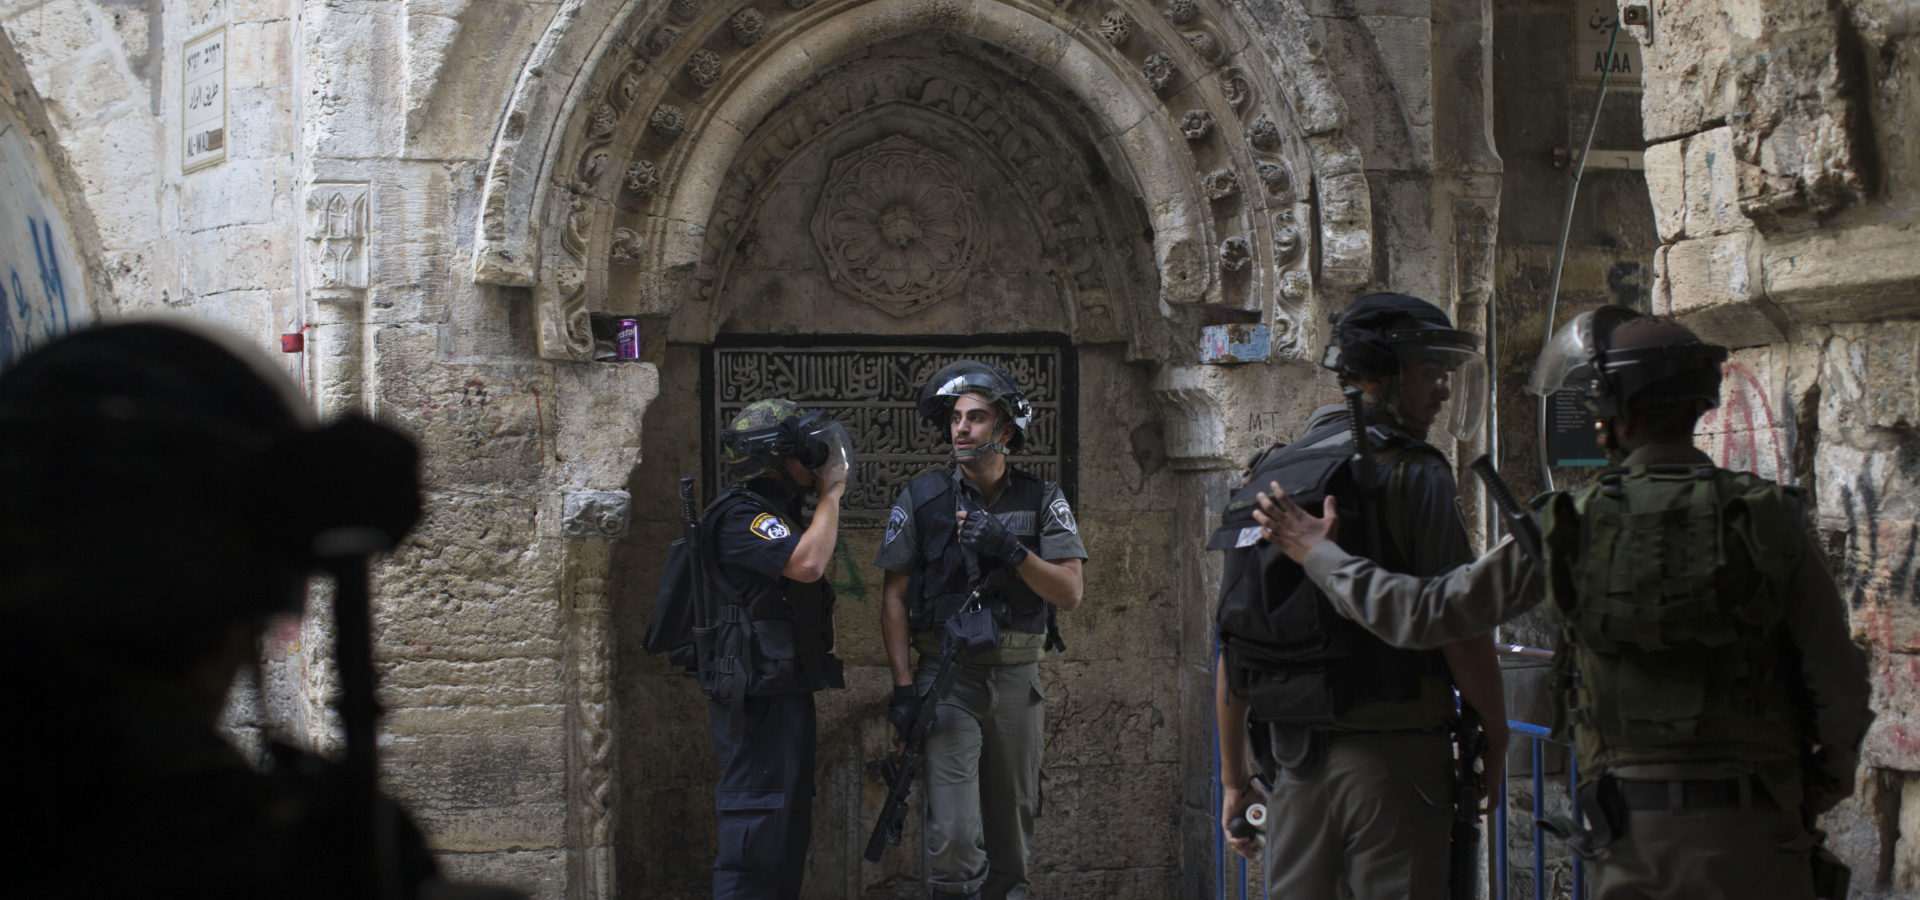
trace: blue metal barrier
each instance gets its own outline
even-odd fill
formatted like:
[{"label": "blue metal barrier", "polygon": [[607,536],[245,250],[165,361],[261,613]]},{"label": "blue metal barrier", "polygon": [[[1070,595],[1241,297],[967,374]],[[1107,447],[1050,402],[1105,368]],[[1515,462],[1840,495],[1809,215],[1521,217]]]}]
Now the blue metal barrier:
[{"label": "blue metal barrier", "polygon": [[[1545,855],[1541,852],[1545,829],[1541,823],[1546,814],[1545,745],[1551,743],[1567,746],[1552,740],[1550,730],[1541,726],[1509,720],[1509,728],[1514,735],[1527,738],[1530,745],[1532,796],[1533,897],[1537,900],[1546,900],[1548,887],[1545,876]],[[1493,900],[1509,900],[1509,878],[1507,805],[1504,801],[1494,814],[1493,841],[1495,856],[1490,873]],[[1569,752],[1567,786],[1573,821],[1580,822],[1580,810],[1577,790],[1578,772],[1576,759]],[[1572,856],[1572,900],[1584,900],[1584,868],[1578,854]]]}]

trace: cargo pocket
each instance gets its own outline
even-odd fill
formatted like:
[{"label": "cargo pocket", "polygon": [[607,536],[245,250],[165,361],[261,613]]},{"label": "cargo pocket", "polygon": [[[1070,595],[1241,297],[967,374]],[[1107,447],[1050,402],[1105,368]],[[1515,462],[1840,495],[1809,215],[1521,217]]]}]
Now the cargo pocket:
[{"label": "cargo pocket", "polygon": [[718,851],[715,864],[717,868],[743,870],[766,866],[778,861],[784,851],[782,835],[772,833],[777,817],[784,806],[783,792],[774,791],[719,790],[716,795]]},{"label": "cargo pocket", "polygon": [[754,622],[753,635],[755,648],[754,675],[748,691],[754,696],[768,696],[808,692],[808,686],[801,677],[797,657],[793,622],[784,620],[759,620]]}]

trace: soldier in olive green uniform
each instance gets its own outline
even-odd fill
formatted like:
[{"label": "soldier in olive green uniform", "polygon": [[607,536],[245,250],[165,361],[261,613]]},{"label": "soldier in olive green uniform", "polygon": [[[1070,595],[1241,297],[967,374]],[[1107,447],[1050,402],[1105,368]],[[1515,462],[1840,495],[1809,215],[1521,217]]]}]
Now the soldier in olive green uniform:
[{"label": "soldier in olive green uniform", "polygon": [[1546,599],[1561,629],[1557,734],[1573,738],[1590,827],[1574,844],[1594,860],[1597,898],[1811,898],[1817,896],[1811,855],[1817,842],[1804,823],[1852,792],[1860,743],[1872,719],[1864,656],[1850,641],[1845,610],[1806,530],[1806,506],[1798,490],[1717,467],[1690,442],[1698,416],[1717,402],[1723,350],[1671,321],[1607,309],[1575,318],[1547,349],[1534,376],[1536,392],[1582,386],[1600,419],[1600,443],[1619,466],[1580,491],[1541,499],[1542,559],[1536,565],[1511,537],[1477,562],[1427,580],[1385,572],[1327,540],[1339,527],[1338,515],[1310,518],[1278,492],[1262,506],[1266,537],[1302,565],[1344,614],[1395,645],[1419,647],[1482,632]]}]

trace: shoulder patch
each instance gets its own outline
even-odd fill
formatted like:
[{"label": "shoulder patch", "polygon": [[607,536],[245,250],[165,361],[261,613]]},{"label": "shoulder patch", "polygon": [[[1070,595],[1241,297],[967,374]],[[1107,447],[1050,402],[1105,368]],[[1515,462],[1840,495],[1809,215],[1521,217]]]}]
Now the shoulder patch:
[{"label": "shoulder patch", "polygon": [[757,536],[766,540],[779,540],[789,537],[791,532],[786,523],[776,516],[766,513],[761,513],[755,518],[750,527],[750,531]]},{"label": "shoulder patch", "polygon": [[882,545],[890,545],[899,535],[909,520],[909,514],[901,505],[895,505],[891,509]]},{"label": "shoulder patch", "polygon": [[1066,499],[1062,497],[1054,500],[1050,505],[1049,509],[1054,516],[1069,533],[1077,533],[1077,525],[1069,504]]}]

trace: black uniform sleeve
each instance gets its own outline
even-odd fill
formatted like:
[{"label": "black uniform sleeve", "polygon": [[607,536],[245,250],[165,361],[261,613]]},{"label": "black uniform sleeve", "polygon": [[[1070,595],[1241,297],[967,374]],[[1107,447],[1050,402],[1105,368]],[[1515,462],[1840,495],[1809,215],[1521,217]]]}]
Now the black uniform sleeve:
[{"label": "black uniform sleeve", "polygon": [[726,511],[715,529],[715,557],[724,569],[735,568],[768,578],[779,578],[798,544],[797,525],[759,508],[751,503],[739,502]]}]

